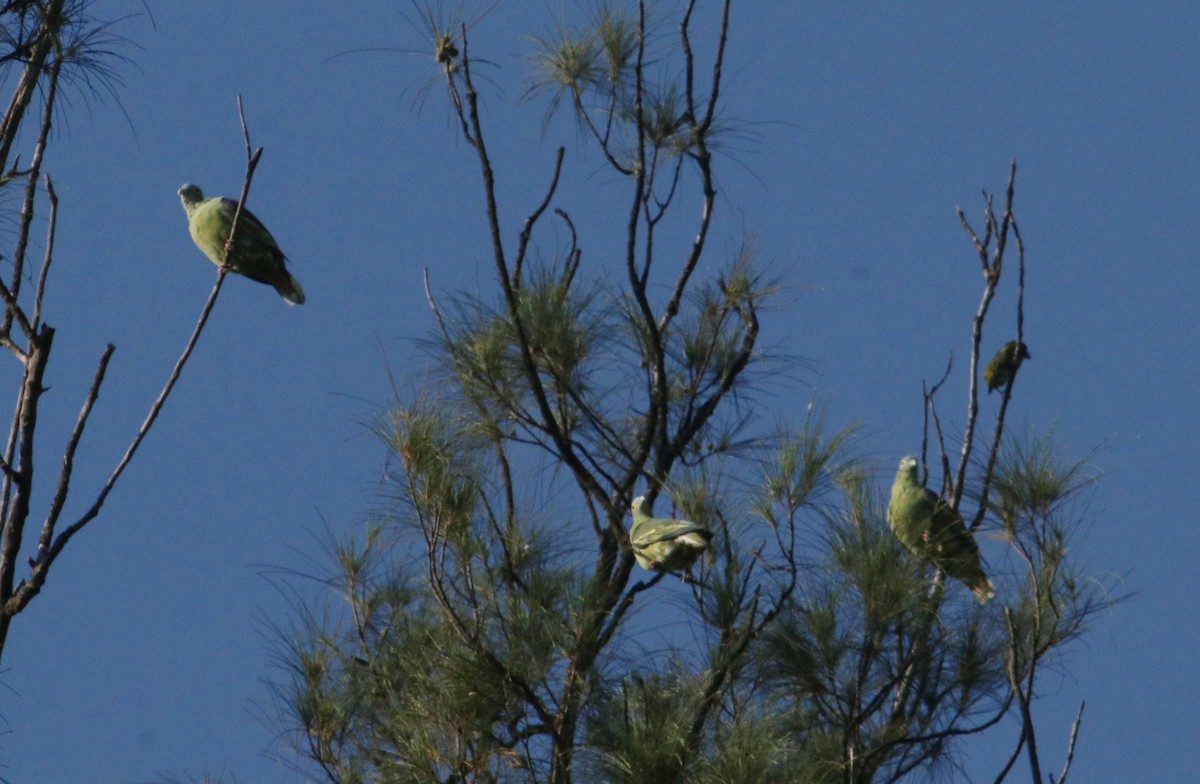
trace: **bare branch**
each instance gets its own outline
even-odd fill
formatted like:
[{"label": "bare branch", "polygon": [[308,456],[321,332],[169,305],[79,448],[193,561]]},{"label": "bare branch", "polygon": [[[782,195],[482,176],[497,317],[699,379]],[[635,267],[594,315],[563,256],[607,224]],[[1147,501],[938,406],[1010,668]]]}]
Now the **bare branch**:
[{"label": "bare branch", "polygon": [[104,379],[109,361],[115,349],[114,344],[107,344],[100,359],[91,384],[66,446],[55,493],[43,524],[38,546],[39,558],[50,549],[55,526],[60,515],[68,494],[70,481],[73,471],[73,459]]},{"label": "bare branch", "polygon": [[53,253],[57,221],[58,199],[48,172],[44,177],[45,186],[50,204],[50,211],[48,223],[46,246],[38,280],[35,289],[35,299],[32,322],[34,330],[40,323],[43,297],[49,271],[53,257]]},{"label": "bare branch", "polygon": [[[37,184],[46,147],[49,141],[59,74],[62,62],[61,58],[55,58],[50,67],[47,90],[47,98],[42,114],[42,119],[34,152],[28,171],[19,222],[17,240],[13,256],[13,269],[10,286],[11,294],[4,297],[9,307],[0,323],[0,334],[8,335],[11,324],[11,317],[15,315],[27,338],[32,339],[33,329],[24,329],[27,323],[23,312],[12,313],[13,305],[19,298],[24,276],[25,260],[32,223],[37,191]],[[0,160],[6,160],[7,152],[6,148],[0,155]],[[48,30],[43,34],[49,37],[53,34]],[[7,129],[8,116],[4,122]]]},{"label": "bare branch", "polygon": [[70,539],[87,524],[97,517],[106,499],[152,426],[197,342],[214,304],[228,269],[223,266],[218,268],[216,281],[190,338],[174,367],[163,389],[153,403],[147,415],[130,445],[104,484],[90,507],[73,523],[58,534],[49,548],[44,552],[40,550],[29,580],[9,601],[2,610],[11,616],[21,611],[41,589],[49,568]]},{"label": "bare branch", "polygon": [[514,260],[513,281],[513,289],[519,289],[521,284],[521,274],[533,228],[550,203],[556,191],[560,176],[566,148],[560,146],[557,150],[552,178],[542,202],[538,206],[526,219],[519,237],[518,249]]},{"label": "bare branch", "polygon": [[[648,411],[634,450],[635,458],[620,486],[626,489],[630,488],[641,474],[654,446],[666,444],[665,415],[668,393],[663,340],[647,296],[648,264],[639,271],[637,265],[639,217],[647,188],[645,145],[646,139],[644,98],[645,90],[644,77],[646,26],[646,11],[644,2],[638,2],[637,46],[634,70],[634,111],[633,122],[636,136],[634,185],[626,226],[625,258],[627,276],[641,322],[641,327],[645,329],[647,377],[646,396],[649,402]],[[655,466],[654,475],[661,481],[659,466]]]},{"label": "bare branch", "polygon": [[[34,335],[34,329],[17,300],[14,294],[7,286],[0,282],[0,296],[6,304],[6,319],[15,318],[21,330],[25,335],[27,339]],[[13,353],[23,360],[27,357],[27,353],[6,339],[6,341]]]},{"label": "bare branch", "polygon": [[582,102],[581,95],[576,91],[572,92],[574,106],[578,116],[582,118],[586,127],[598,143],[601,151],[610,165],[614,170],[623,175],[630,176],[634,174],[633,170],[619,162],[610,149],[609,141],[613,120],[616,113],[616,89],[615,84],[610,88],[609,104],[606,108],[607,121],[603,135],[595,125],[589,112]]},{"label": "bare branch", "polygon": [[[922,443],[922,464],[925,469],[925,474],[923,478],[928,479],[928,470],[926,466],[926,455],[928,424],[932,420],[938,449],[939,463],[942,469],[943,481],[942,496],[946,497],[948,489],[951,497],[953,497],[954,489],[950,472],[949,457],[945,447],[945,440],[939,416],[936,409],[935,396],[948,379],[953,363],[953,355],[949,354],[943,377],[924,393],[926,417]],[[946,487],[946,483],[951,483],[950,488]]]},{"label": "bare branch", "polygon": [[[52,0],[41,10],[38,28],[24,58],[24,67],[16,89],[0,124],[0,169],[5,169],[13,145],[23,122],[25,112],[35,93],[39,79],[46,71],[46,62],[53,48],[58,31],[57,25],[62,23],[65,0]],[[50,67],[57,69],[62,60],[56,57]]]},{"label": "bare branch", "polygon": [[693,73],[695,65],[688,34],[691,13],[696,2],[692,0],[681,24],[681,36],[686,62],[691,152],[700,172],[703,192],[703,201],[698,229],[689,255],[683,265],[670,298],[659,321],[660,331],[664,331],[678,311],[683,294],[689,280],[700,260],[711,224],[716,192],[712,170],[712,155],[708,147],[707,137],[713,120],[721,80],[723,59],[728,30],[730,2],[726,0],[723,6],[718,45],[713,64],[708,105],[704,117],[698,119],[694,113],[695,102]]},{"label": "bare branch", "polygon": [[958,510],[965,487],[966,474],[973,448],[973,440],[979,412],[978,370],[984,322],[1001,277],[1008,232],[1013,219],[1012,207],[1015,189],[1016,160],[1011,163],[1003,217],[998,221],[993,210],[991,195],[985,194],[985,217],[990,238],[994,226],[996,244],[989,264],[985,239],[982,249],[979,240],[971,233],[981,258],[985,283],[984,290],[972,324],[972,345],[970,365],[967,420],[965,426],[951,505]]},{"label": "bare branch", "polygon": [[[491,163],[478,108],[478,94],[474,85],[468,51],[465,25],[463,31],[462,70],[464,83],[466,87],[467,113],[483,179],[487,218],[495,265],[509,318],[517,338],[524,373],[542,419],[541,427],[551,438],[581,487],[590,495],[603,500],[607,495],[596,478],[577,454],[571,441],[557,423],[534,359],[525,326],[521,319],[517,296],[519,281],[514,282],[515,275],[510,275],[503,247],[496,196],[495,175]],[[542,205],[530,218],[535,221],[548,204],[556,187],[562,156],[561,150],[556,163],[554,180]],[[523,245],[519,253],[525,252]]]},{"label": "bare branch", "polygon": [[33,487],[35,456],[34,445],[39,412],[39,402],[44,389],[42,382],[55,334],[53,328],[44,325],[31,340],[19,395],[13,435],[9,441],[16,447],[16,464],[9,460],[14,467],[11,484],[15,489],[10,505],[6,509],[3,543],[0,553],[0,647],[4,641],[13,612],[9,612],[9,605],[14,599],[14,584],[16,564],[23,536],[25,522],[28,518]]},{"label": "bare branch", "polygon": [[[992,439],[991,446],[983,475],[978,512],[969,527],[973,530],[981,525],[986,515],[993,474],[1002,442],[1006,416],[1018,367],[1014,367],[1009,379],[1002,392],[1001,402]],[[1011,227],[1017,242],[1019,267],[1017,303],[1017,347],[1025,345],[1023,330],[1024,318],[1023,300],[1025,273],[1025,251],[1015,216],[1011,216]]]},{"label": "bare branch", "polygon": [[[20,612],[41,589],[50,567],[70,539],[97,516],[111,491],[152,427],[197,343],[216,301],[229,268],[226,262],[218,267],[216,279],[191,335],[160,393],[154,401],[131,443],[101,488],[91,506],[72,524],[50,539],[65,500],[70,477],[70,459],[94,401],[91,392],[68,444],[68,454],[64,461],[64,473],[60,473],[58,490],[42,532],[42,542],[29,580],[7,599],[2,609],[5,615],[10,616]],[[224,251],[227,256],[233,244],[255,169],[262,153],[262,147],[252,154],[240,96],[238,103],[248,161],[242,189]],[[107,362],[108,351],[92,384],[96,394]]]},{"label": "bare branch", "polygon": [[1036,739],[1030,704],[1035,661],[1031,660],[1028,664],[1029,672],[1025,679],[1027,684],[1021,684],[1019,657],[1019,641],[1011,608],[1004,608],[1004,617],[1010,641],[1010,648],[1006,671],[1010,687],[1016,699],[1022,722],[1022,737],[1024,741],[1030,766],[1032,782],[1043,782],[1036,745]]},{"label": "bare branch", "polygon": [[[240,218],[243,212],[253,175],[263,151],[260,147],[252,153],[249,136],[244,115],[241,95],[239,93],[237,100],[239,116],[246,146],[247,162],[247,167],[241,192],[230,228],[230,233],[224,247],[222,267],[228,268],[228,255],[233,245]],[[222,277],[218,276],[216,288],[219,289]],[[208,317],[206,311],[202,318]]]},{"label": "bare branch", "polygon": [[1050,784],[1066,784],[1068,774],[1073,762],[1075,750],[1078,734],[1085,705],[1085,701],[1081,701],[1080,707],[1076,717],[1072,724],[1069,739],[1067,756],[1062,771],[1056,780],[1052,775]]},{"label": "bare branch", "polygon": [[581,259],[582,250],[578,248],[577,232],[574,224],[568,213],[560,208],[555,208],[555,212],[567,225],[571,238],[570,247],[565,255],[566,260],[563,278],[564,286],[570,287]]},{"label": "bare branch", "polygon": [[696,0],[690,0],[680,26],[682,46],[685,54],[686,63],[687,97],[689,112],[693,121],[698,121],[698,126],[702,134],[706,134],[715,119],[725,51],[728,36],[731,2],[727,0],[723,3],[721,22],[719,28],[719,37],[712,70],[713,75],[711,89],[703,117],[698,117],[695,110],[696,102],[694,91],[694,59],[689,34],[691,16],[696,4]]}]

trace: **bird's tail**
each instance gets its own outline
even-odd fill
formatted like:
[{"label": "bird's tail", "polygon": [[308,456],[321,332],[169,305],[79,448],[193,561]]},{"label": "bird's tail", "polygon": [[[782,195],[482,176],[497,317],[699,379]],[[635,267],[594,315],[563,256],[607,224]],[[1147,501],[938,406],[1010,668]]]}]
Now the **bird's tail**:
[{"label": "bird's tail", "polygon": [[303,289],[299,283],[291,274],[284,270],[281,276],[272,282],[276,290],[289,305],[293,305],[304,304],[306,300],[305,294]]},{"label": "bird's tail", "polygon": [[996,592],[993,584],[990,579],[981,573],[978,577],[982,578],[974,580],[968,585],[980,604],[985,603],[994,597]]}]

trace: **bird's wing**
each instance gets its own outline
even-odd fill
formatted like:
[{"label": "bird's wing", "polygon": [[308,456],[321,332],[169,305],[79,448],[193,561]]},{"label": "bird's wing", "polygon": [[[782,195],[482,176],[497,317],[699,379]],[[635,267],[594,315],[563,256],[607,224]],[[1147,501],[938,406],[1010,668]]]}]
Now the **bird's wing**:
[{"label": "bird's wing", "polygon": [[[237,229],[237,240],[274,250],[279,251],[277,242],[265,226],[249,209],[243,208]],[[231,222],[236,212],[238,201],[223,197],[221,205],[223,211]]]},{"label": "bird's wing", "polygon": [[713,534],[705,527],[699,524],[687,521],[670,519],[651,519],[637,526],[631,533],[631,542],[634,547],[645,547],[658,543],[673,540],[690,533],[696,533],[710,540]]}]

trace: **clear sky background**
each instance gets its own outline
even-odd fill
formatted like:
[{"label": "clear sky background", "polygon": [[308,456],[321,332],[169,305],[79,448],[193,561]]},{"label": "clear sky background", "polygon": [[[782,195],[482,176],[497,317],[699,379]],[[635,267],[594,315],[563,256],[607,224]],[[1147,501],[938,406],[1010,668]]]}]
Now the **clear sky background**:
[{"label": "clear sky background", "polygon": [[[268,573],[305,566],[324,531],[348,531],[376,508],[384,451],[364,425],[389,401],[388,371],[407,384],[420,380],[414,342],[433,327],[419,282],[426,267],[438,289],[492,286],[476,161],[453,127],[438,83],[421,105],[420,88],[438,72],[416,31],[408,2],[167,2],[111,0],[95,7],[128,37],[118,102],[72,95],[46,163],[61,198],[57,251],[45,316],[58,330],[48,379],[43,464],[54,466],[105,342],[118,346],[76,468],[74,513],[81,512],[125,448],[190,333],[215,271],[190,241],[175,189],[190,180],[210,194],[238,195],[245,163],[234,95],[243,94],[254,144],[266,147],[249,202],[287,251],[310,302],[290,309],[269,289],[231,276],[179,388],[99,519],[69,545],[42,593],[14,623],[0,678],[0,773],[12,783],[152,781],[157,774],[229,773],[242,782],[285,783],[304,779],[271,755],[275,730],[259,718],[273,670],[269,623],[287,623],[291,611]],[[1040,432],[1051,427],[1075,457],[1101,446],[1092,462],[1104,473],[1086,508],[1091,524],[1076,554],[1136,597],[1097,618],[1094,631],[1044,680],[1037,715],[1044,766],[1057,771],[1079,700],[1088,700],[1072,776],[1077,781],[1200,781],[1200,637],[1195,500],[1199,453],[1200,227],[1200,5],[1188,2],[1095,3],[735,2],[725,90],[728,116],[745,128],[720,166],[716,249],[734,247],[748,230],[789,286],[762,339],[809,361],[769,402],[764,417],[791,415],[808,399],[826,403],[833,424],[863,423],[857,444],[887,488],[897,459],[920,445],[920,380],[939,376],[950,350],[964,363],[980,285],[979,265],[953,211],[959,205],[980,226],[982,188],[1002,193],[1011,159],[1019,160],[1016,207],[1029,255],[1026,334],[1034,359],[1023,368],[1010,416]],[[621,187],[564,122],[539,139],[540,104],[519,104],[527,74],[524,35],[550,33],[560,2],[503,0],[472,31],[472,53],[495,63],[483,95],[511,243],[546,181],[556,144],[569,151],[560,203],[587,226],[585,264],[610,265],[602,201]],[[967,769],[988,781],[1017,731],[1010,722],[989,742],[967,744]],[[995,347],[1013,332],[1011,276],[984,344]],[[950,389],[942,412],[958,420],[962,388]],[[329,57],[369,46],[388,51]],[[541,236],[549,253],[561,237]]]}]

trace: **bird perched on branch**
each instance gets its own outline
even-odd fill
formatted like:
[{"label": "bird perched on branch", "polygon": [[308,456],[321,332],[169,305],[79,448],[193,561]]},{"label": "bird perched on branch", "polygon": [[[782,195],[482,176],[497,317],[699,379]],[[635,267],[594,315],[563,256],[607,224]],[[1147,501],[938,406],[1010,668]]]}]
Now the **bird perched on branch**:
[{"label": "bird perched on branch", "polygon": [[[251,279],[274,287],[289,305],[304,304],[305,294],[299,283],[286,269],[286,258],[271,234],[251,212],[243,208],[227,259],[229,269]],[[218,267],[226,258],[225,251],[237,206],[237,201],[222,197],[205,199],[200,188],[192,184],[185,184],[178,191],[189,222],[189,233],[196,244]]]},{"label": "bird perched on branch", "polygon": [[984,571],[979,549],[972,533],[966,529],[962,516],[942,499],[918,482],[918,460],[912,456],[906,456],[901,461],[892,487],[887,520],[898,539],[912,552],[923,560],[932,563],[947,574],[963,582],[975,595],[980,602],[985,602],[995,595],[994,587]]},{"label": "bird perched on branch", "polygon": [[1013,340],[1006,343],[1000,348],[988,363],[984,371],[984,378],[988,386],[989,395],[994,389],[1005,387],[1014,375],[1024,359],[1032,358],[1025,343]]},{"label": "bird perched on branch", "polygon": [[664,572],[686,572],[697,559],[708,547],[713,537],[712,531],[697,523],[676,519],[660,519],[651,517],[650,506],[644,495],[633,499],[631,506],[633,521],[629,535],[635,557],[639,565],[646,570]]}]

